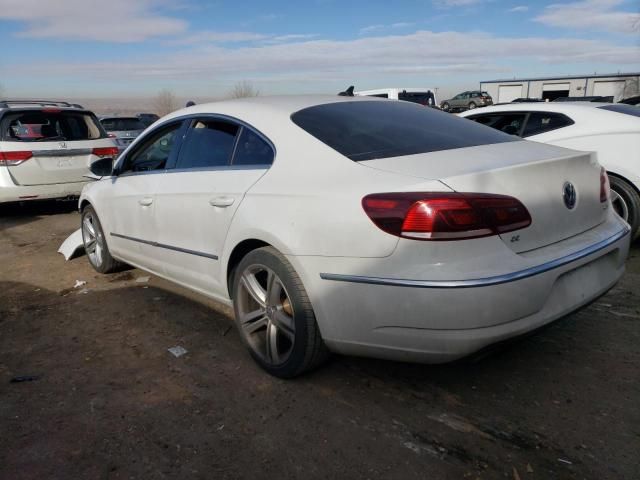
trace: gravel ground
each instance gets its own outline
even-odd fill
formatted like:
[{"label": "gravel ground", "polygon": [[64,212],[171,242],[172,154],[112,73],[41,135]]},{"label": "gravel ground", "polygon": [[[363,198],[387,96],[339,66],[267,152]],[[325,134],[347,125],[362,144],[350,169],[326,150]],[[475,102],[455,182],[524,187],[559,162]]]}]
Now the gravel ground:
[{"label": "gravel ground", "polygon": [[[270,378],[253,363],[238,339],[229,310],[153,276],[146,283],[135,280],[149,275],[135,269],[102,277],[92,270],[84,256],[66,263],[56,250],[67,235],[80,226],[74,203],[53,202],[22,207],[0,206],[0,479],[122,479],[300,478],[564,479],[640,479],[640,244],[633,247],[626,274],[618,286],[592,305],[560,321],[536,335],[517,342],[479,361],[445,366],[424,366],[336,356],[326,367],[294,381]],[[166,350],[179,344],[189,352],[177,359]],[[10,382],[15,376],[36,376],[33,381]],[[76,280],[88,282],[74,290]]]}]

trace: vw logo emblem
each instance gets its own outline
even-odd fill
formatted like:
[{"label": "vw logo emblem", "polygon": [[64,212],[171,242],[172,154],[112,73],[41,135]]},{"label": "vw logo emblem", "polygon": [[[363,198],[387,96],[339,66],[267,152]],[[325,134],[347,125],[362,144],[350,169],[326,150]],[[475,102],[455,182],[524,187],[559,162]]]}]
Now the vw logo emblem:
[{"label": "vw logo emblem", "polygon": [[65,142],[59,142],[59,148],[62,149],[66,149],[67,147],[67,143]]},{"label": "vw logo emblem", "polygon": [[566,207],[571,210],[575,207],[577,199],[577,195],[576,190],[574,186],[571,182],[565,182],[563,188],[563,200]]}]

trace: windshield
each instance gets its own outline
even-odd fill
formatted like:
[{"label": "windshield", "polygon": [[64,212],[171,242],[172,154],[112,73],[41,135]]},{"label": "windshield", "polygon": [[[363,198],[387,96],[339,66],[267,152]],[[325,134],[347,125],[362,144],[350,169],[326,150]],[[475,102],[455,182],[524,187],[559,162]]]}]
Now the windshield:
[{"label": "windshield", "polygon": [[613,105],[609,105],[598,107],[599,108],[605,110],[613,111],[619,113],[633,116],[640,117],[640,107],[631,105],[623,104],[617,104]]},{"label": "windshield", "polygon": [[101,123],[105,130],[110,131],[125,131],[144,130],[145,128],[144,124],[137,118],[133,117],[131,118],[109,118],[101,119]]},{"label": "windshield", "polygon": [[25,111],[8,114],[2,122],[2,139],[6,141],[27,142],[56,141],[78,141],[99,139],[107,136],[92,113],[88,112],[56,111],[40,111]]},{"label": "windshield", "polygon": [[344,102],[320,105],[300,110],[291,116],[294,123],[327,145],[353,161],[360,161],[491,144],[516,141],[521,139],[452,115],[407,102],[362,101],[364,102]]}]

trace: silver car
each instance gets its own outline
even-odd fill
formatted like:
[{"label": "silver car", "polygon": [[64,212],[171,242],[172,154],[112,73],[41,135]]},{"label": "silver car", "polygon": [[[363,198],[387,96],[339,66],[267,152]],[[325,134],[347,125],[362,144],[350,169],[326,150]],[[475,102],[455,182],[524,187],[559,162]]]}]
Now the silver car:
[{"label": "silver car", "polygon": [[467,91],[461,93],[450,99],[442,102],[441,107],[444,111],[460,111],[471,110],[480,107],[491,105],[493,104],[492,98],[486,91]]},{"label": "silver car", "polygon": [[115,140],[120,153],[126,149],[135,139],[138,135],[142,133],[146,127],[145,126],[140,119],[134,116],[129,117],[117,116],[111,116],[107,117],[101,117],[100,122],[103,128],[105,129],[109,136]]}]

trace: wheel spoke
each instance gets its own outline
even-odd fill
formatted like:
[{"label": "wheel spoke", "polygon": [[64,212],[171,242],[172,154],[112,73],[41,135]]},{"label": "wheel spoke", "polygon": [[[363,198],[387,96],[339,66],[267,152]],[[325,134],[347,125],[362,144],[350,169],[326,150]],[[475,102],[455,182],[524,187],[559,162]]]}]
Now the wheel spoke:
[{"label": "wheel spoke", "polygon": [[259,283],[255,275],[251,273],[246,273],[242,276],[241,281],[249,294],[261,308],[266,308],[266,299],[267,295],[266,292]]},{"label": "wheel spoke", "polygon": [[89,216],[86,216],[83,222],[83,226],[85,227],[86,234],[87,233],[94,239],[96,235],[94,227],[91,222]]},{"label": "wheel spoke", "polygon": [[273,363],[280,363],[280,357],[277,346],[277,329],[273,323],[269,322],[267,325],[265,347],[266,345],[266,353],[267,359]]},{"label": "wheel spoke", "polygon": [[251,334],[263,327],[267,325],[268,320],[265,314],[266,313],[264,309],[260,308],[260,309],[250,312],[246,314],[241,317],[241,324],[243,328],[247,333],[247,334]]},{"label": "wheel spoke", "polygon": [[96,248],[96,241],[94,238],[90,238],[85,245],[85,250],[90,254],[95,252]]},{"label": "wheel spoke", "polygon": [[96,241],[95,252],[96,260],[96,264],[100,266],[102,263],[102,247],[100,243]]},{"label": "wheel spoke", "polygon": [[269,271],[269,274],[267,282],[267,304],[271,306],[276,306],[280,305],[281,300],[280,296],[283,288],[281,281],[279,279],[273,272]]},{"label": "wheel spoke", "polygon": [[294,320],[281,310],[275,312],[272,320],[278,331],[287,337],[292,343],[295,337],[294,324]]}]

